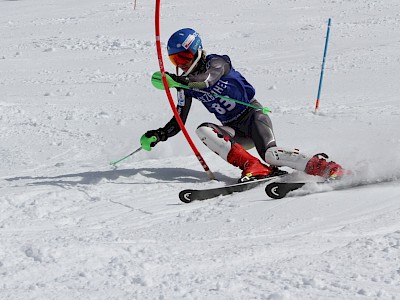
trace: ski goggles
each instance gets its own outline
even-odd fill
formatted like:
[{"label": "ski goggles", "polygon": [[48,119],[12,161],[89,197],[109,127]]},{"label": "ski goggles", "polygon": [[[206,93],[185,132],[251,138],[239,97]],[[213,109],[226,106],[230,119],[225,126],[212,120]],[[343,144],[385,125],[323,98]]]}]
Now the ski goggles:
[{"label": "ski goggles", "polygon": [[169,55],[169,58],[174,65],[178,67],[187,65],[193,61],[195,56],[190,50],[186,50],[175,54]]}]

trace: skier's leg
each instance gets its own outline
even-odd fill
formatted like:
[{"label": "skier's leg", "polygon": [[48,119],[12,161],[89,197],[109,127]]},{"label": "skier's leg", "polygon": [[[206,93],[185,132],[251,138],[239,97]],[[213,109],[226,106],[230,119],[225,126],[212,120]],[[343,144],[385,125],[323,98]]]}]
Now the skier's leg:
[{"label": "skier's leg", "polygon": [[239,128],[244,131],[249,128],[248,134],[253,140],[259,154],[269,165],[279,167],[285,166],[297,170],[302,171],[308,174],[320,176],[327,178],[335,178],[343,176],[345,172],[339,164],[331,161],[327,161],[328,157],[326,154],[318,154],[313,156],[301,153],[298,149],[291,150],[276,146],[276,142],[272,127],[272,123],[269,117],[260,111],[255,111]]},{"label": "skier's leg", "polygon": [[272,123],[268,115],[265,114],[260,111],[254,111],[250,117],[242,124],[240,125],[240,129],[244,131],[253,141],[258,153],[263,159],[268,148],[276,146],[276,140],[273,131]]},{"label": "skier's leg", "polygon": [[211,150],[231,164],[243,170],[242,176],[253,177],[266,177],[271,173],[271,169],[267,166],[262,164],[259,159],[256,158],[246,151],[242,145],[238,143],[239,139],[243,143],[249,145],[251,144],[251,139],[235,138],[235,131],[233,128],[226,126],[220,126],[210,123],[203,123],[197,128],[196,133],[204,144]]},{"label": "skier's leg", "polygon": [[324,177],[334,178],[342,176],[344,172],[341,166],[333,162],[325,161],[328,157],[323,154],[319,154],[312,156],[302,153],[297,149],[290,150],[288,149],[276,146],[276,142],[272,127],[272,123],[268,115],[263,114],[262,111],[253,111],[247,118],[237,125],[238,129],[253,140],[259,154],[271,167],[281,167],[285,166],[297,170],[305,172],[311,175],[316,175]]},{"label": "skier's leg", "polygon": [[327,161],[328,157],[327,155],[323,153],[317,154],[313,156],[303,154],[297,149],[290,150],[280,147],[271,147],[266,151],[265,156],[265,161],[270,164],[274,166],[286,166],[292,168],[296,170],[302,171],[310,175],[320,176],[325,178],[334,179],[338,178],[342,176],[346,173],[340,165],[332,161]]}]

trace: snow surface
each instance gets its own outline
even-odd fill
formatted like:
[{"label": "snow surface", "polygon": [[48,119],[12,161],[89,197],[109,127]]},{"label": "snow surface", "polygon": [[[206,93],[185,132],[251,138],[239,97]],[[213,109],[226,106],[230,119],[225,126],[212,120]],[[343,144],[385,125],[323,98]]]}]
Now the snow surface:
[{"label": "snow surface", "polygon": [[[164,93],[151,87],[150,75],[159,69],[155,49],[154,24],[155,1],[137,1],[137,9],[133,10],[133,2],[97,0],[26,0],[4,1],[0,3],[0,299],[393,299],[400,299],[400,130],[399,78],[400,66],[400,4],[398,0],[332,0],[162,1],[161,31],[166,69],[174,71],[165,54],[165,43],[171,33],[182,27],[195,27],[202,35],[204,46],[209,53],[230,54],[235,67],[257,88],[257,98],[270,108],[279,145],[299,148],[308,153],[326,152],[345,167],[363,172],[358,179],[383,183],[302,196],[296,195],[277,201],[270,201],[261,187],[247,192],[189,204],[182,204],[177,197],[180,189],[216,186],[235,182],[240,172],[209,151],[194,135],[195,128],[202,122],[216,120],[196,101],[186,125],[196,144],[219,181],[210,182],[181,134],[148,152],[142,151],[113,169],[108,164],[138,148],[140,136],[146,131],[164,126],[172,114]],[[313,114],[319,78],[328,17],[333,19],[319,115]]]}]

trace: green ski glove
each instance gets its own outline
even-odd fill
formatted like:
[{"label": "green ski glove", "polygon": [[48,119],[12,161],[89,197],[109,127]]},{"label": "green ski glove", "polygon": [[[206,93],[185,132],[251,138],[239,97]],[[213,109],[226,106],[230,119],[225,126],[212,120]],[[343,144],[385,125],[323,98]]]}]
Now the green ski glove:
[{"label": "green ski glove", "polygon": [[143,149],[147,151],[151,151],[151,148],[155,146],[159,141],[163,141],[167,140],[167,137],[165,131],[161,128],[157,130],[151,130],[142,135],[140,139],[140,143]]},{"label": "green ski glove", "polygon": [[170,76],[174,81],[184,85],[188,85],[189,83],[189,78],[184,76],[178,76],[174,74],[166,72],[166,74]]}]

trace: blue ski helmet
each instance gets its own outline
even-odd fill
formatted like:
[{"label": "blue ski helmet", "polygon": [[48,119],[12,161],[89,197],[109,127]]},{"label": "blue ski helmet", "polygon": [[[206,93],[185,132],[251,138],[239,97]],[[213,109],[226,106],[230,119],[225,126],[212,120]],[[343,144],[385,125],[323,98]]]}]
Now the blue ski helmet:
[{"label": "blue ski helmet", "polygon": [[185,28],[179,30],[172,35],[169,39],[167,45],[167,50],[169,56],[177,53],[189,50],[193,55],[196,55],[199,49],[202,49],[202,43],[201,39],[196,31],[190,28]]}]

